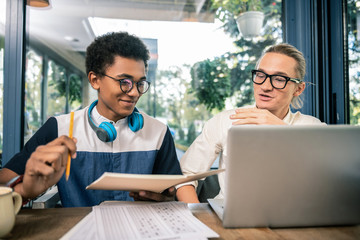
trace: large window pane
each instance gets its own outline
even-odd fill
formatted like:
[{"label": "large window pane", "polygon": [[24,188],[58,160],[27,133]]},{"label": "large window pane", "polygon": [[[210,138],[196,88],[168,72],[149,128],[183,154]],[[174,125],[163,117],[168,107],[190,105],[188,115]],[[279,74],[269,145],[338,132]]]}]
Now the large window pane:
[{"label": "large window pane", "polygon": [[38,130],[42,123],[41,118],[41,98],[42,90],[41,92],[42,70],[43,66],[42,57],[34,51],[30,49],[27,53],[26,56],[25,93],[25,111],[24,142],[25,142]]},{"label": "large window pane", "polygon": [[6,0],[0,0],[0,169],[2,165],[2,146],[3,140],[2,142],[3,136],[3,93],[4,73],[4,58],[5,38],[5,26],[6,6]]},{"label": "large window pane", "polygon": [[349,60],[348,58],[349,68],[349,89],[350,111],[350,124],[360,124],[360,44],[360,0],[348,0],[348,10],[347,14],[348,18],[348,51]]}]

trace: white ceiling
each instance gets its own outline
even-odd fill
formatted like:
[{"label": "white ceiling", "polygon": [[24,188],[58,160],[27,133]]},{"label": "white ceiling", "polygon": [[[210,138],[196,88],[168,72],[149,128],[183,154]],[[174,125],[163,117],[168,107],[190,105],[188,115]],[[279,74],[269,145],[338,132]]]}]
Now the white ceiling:
[{"label": "white ceiling", "polygon": [[[95,36],[89,23],[89,17],[95,17],[121,19],[146,20],[175,21],[188,21],[213,22],[214,18],[213,14],[205,11],[207,0],[50,0],[50,7],[40,8],[28,7],[27,15],[29,30],[30,42],[34,44],[39,44],[44,45],[81,70],[84,71],[84,57],[83,53]],[[73,41],[65,40],[66,37],[74,39]]]}]

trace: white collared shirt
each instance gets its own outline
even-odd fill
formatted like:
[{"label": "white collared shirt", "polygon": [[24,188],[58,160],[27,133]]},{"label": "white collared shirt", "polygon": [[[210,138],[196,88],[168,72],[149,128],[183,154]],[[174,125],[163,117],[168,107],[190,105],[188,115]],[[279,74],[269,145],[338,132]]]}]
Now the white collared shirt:
[{"label": "white collared shirt", "polygon": [[[219,155],[219,168],[226,168],[226,156],[221,153],[225,152],[227,145],[226,141],[228,130],[232,125],[233,120],[230,119],[230,115],[235,114],[235,109],[224,111],[216,115],[208,121],[205,124],[201,134],[196,139],[182,157],[180,161],[180,164],[183,174],[193,174],[209,170]],[[325,124],[318,119],[309,115],[305,115],[298,111],[294,113],[292,113],[289,108],[289,111],[283,120],[287,125],[321,125]],[[221,189],[219,195],[215,198],[223,198],[223,192],[225,184],[225,173],[223,172],[217,175]],[[191,184],[197,187],[197,182],[198,181],[175,186],[178,188],[182,186]],[[243,108],[252,108],[255,106],[247,106]]]}]

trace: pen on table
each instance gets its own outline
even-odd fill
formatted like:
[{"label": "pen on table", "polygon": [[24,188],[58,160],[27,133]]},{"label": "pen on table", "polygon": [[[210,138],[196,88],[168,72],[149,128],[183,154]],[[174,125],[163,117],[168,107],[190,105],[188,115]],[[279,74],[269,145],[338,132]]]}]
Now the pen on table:
[{"label": "pen on table", "polygon": [[[69,151],[68,158],[66,168],[66,181],[68,180],[70,173],[71,158],[71,154]],[[69,134],[69,138],[72,138],[73,128],[74,112],[71,112],[70,115],[70,119]]]}]

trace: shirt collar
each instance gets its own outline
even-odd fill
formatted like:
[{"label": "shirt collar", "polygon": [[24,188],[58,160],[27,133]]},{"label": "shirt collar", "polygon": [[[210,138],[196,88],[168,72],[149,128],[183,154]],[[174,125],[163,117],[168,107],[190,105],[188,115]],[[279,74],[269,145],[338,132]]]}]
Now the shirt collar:
[{"label": "shirt collar", "polygon": [[[114,124],[114,121],[110,120],[103,116],[99,114],[98,110],[96,105],[91,112],[91,117],[94,123],[98,126],[103,122],[109,122],[113,124]],[[117,126],[127,121],[127,117],[122,119],[121,119],[116,122],[115,125]]]},{"label": "shirt collar", "polygon": [[287,114],[286,115],[283,120],[286,124],[290,124],[291,121],[293,117],[293,113],[291,111],[289,107],[289,110]]}]

